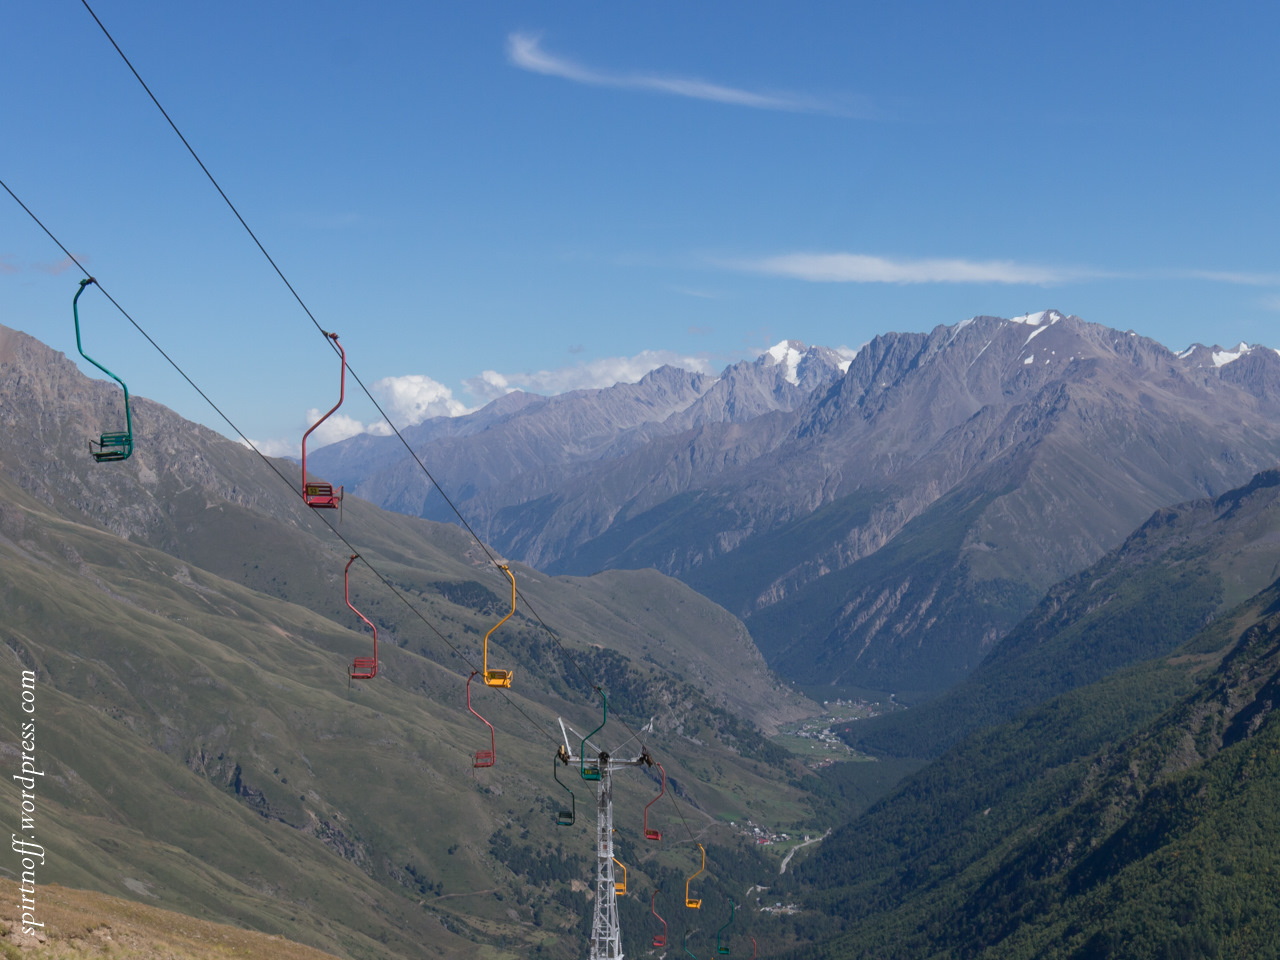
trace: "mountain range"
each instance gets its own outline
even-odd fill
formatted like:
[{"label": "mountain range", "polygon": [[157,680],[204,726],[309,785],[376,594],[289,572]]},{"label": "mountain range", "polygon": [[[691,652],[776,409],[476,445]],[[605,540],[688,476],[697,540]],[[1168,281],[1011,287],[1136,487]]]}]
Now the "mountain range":
[{"label": "mountain range", "polygon": [[[763,956],[823,957],[1259,955],[1274,941],[1280,920],[1265,893],[1280,861],[1273,825],[1280,634],[1280,470],[1260,469],[1233,486],[1224,478],[1268,448],[1275,354],[1267,348],[1194,348],[1178,356],[1140,339],[1050,313],[1010,321],[987,318],[918,336],[913,367],[901,337],[859,351],[901,372],[902,394],[877,404],[932,410],[906,383],[938,383],[947,350],[977,330],[972,367],[1014,330],[1025,351],[1011,356],[1007,407],[963,418],[975,445],[952,482],[880,547],[742,619],[653,568],[555,576],[512,563],[526,606],[495,633],[491,656],[518,671],[509,699],[481,689],[475,703],[497,726],[498,766],[471,766],[488,733],[464,708],[465,680],[485,632],[505,613],[504,580],[484,551],[458,527],[386,512],[352,495],[332,531],[298,500],[296,464],[267,460],[144,399],[135,400],[136,454],[123,464],[92,464],[85,441],[121,416],[118,392],[25,335],[0,327],[0,624],[11,690],[35,675],[36,751],[43,765],[33,830],[52,853],[41,879],[95,889],[301,941],[342,956],[577,956],[589,912],[591,790],[575,780],[577,824],[555,826],[565,796],[547,772],[563,717],[578,730],[600,722],[593,684],[609,692],[610,720],[600,739],[621,753],[642,739],[665,765],[669,796],[650,813],[665,839],[643,842],[637,829],[658,782],[643,773],[616,782],[617,849],[632,888],[619,902],[631,954],[652,922],[646,892],[672,917],[702,842],[709,869],[695,881],[708,909],[739,904],[734,937],[757,937]],[[983,643],[983,659],[932,701],[842,726],[841,736],[883,760],[802,765],[768,735],[818,710],[768,669],[750,634],[794,602],[793,630],[812,613],[794,597],[827,582],[836,590],[902,575],[934,585],[950,611],[1004,606],[1012,625]],[[957,564],[973,587],[1010,552],[1027,558],[1053,545],[1041,531],[1094,529],[1079,489],[1087,480],[1114,503],[1157,500],[1180,484],[1214,491],[1156,503],[1098,553],[1031,597],[1024,615],[992,590],[964,607]],[[733,424],[703,422],[665,440],[787,423],[796,479],[816,474],[822,429],[804,459],[795,428],[803,412],[839,407],[859,360],[817,354],[827,387],[766,394],[773,408]],[[690,569],[789,563],[858,515],[854,491]],[[380,676],[352,684],[344,674],[370,638],[342,600],[342,568],[351,550],[373,566],[353,566],[352,601],[379,626]],[[791,344],[721,380],[746,395],[752,374],[799,389],[804,349]],[[841,430],[898,450],[888,414],[847,399]],[[743,831],[741,822],[818,835],[786,861]],[[922,429],[921,475],[940,476],[956,427]],[[1092,339],[1096,362],[1054,373],[1055,345]],[[486,415],[517,421],[549,403],[513,396]],[[715,386],[666,371],[670,397],[707,396]],[[19,758],[17,710],[0,714],[0,749]],[[461,442],[498,421],[446,425]],[[839,671],[839,642],[809,652]],[[884,476],[914,476],[881,451]],[[0,801],[18,809],[18,786],[1,782]],[[534,420],[503,428],[537,437]],[[1109,436],[1124,454],[1086,445]],[[940,423],[961,417],[937,400]],[[691,542],[711,528],[688,523]]]},{"label": "mountain range", "polygon": [[[878,335],[850,360],[832,351],[787,340],[757,359],[727,367],[717,379],[663,367],[637,383],[543,399],[514,393],[468,417],[427,421],[405,435],[471,523],[503,551],[550,572],[586,574],[609,568],[654,568],[681,579],[744,619],[772,667],[804,686],[892,691],[907,700],[935,695],[965,677],[1051,586],[1114,548],[1156,508],[1229,490],[1280,460],[1280,354],[1268,347],[1194,347],[1177,354],[1152,340],[1049,310],[1016,318],[976,317],[932,332]],[[448,521],[453,515],[394,439],[361,436],[316,452],[316,471],[389,509]]]}]

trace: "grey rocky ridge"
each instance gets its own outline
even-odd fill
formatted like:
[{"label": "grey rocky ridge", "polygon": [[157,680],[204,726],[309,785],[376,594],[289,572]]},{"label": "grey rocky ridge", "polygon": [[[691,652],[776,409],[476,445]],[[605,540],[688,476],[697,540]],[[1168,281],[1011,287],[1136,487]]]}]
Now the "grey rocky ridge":
[{"label": "grey rocky ridge", "polygon": [[[458,496],[463,513],[506,552],[549,571],[583,574],[602,569],[652,567],[682,579],[743,618],[773,666],[799,682],[931,694],[963,678],[1053,583],[1098,559],[1158,507],[1227,491],[1280,459],[1280,355],[1268,347],[1193,347],[1178,354],[1153,340],[1050,310],[1014,318],[981,316],[921,333],[885,333],[861,347],[853,359],[789,340],[753,361],[732,365],[714,379],[664,367],[636,383],[542,399],[516,394],[468,418],[422,424],[415,447]],[[402,463],[363,473],[351,466],[356,454],[387,463],[391,441],[360,436],[316,454],[319,468],[389,508],[448,520],[442,505]]]}]

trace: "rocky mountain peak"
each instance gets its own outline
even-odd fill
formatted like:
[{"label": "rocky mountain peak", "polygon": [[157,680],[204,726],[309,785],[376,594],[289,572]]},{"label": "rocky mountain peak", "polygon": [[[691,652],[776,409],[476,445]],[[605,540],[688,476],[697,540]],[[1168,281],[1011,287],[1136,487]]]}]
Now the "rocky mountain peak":
[{"label": "rocky mountain peak", "polygon": [[1220,368],[1251,355],[1256,351],[1276,352],[1280,356],[1280,352],[1260,344],[1249,345],[1243,340],[1232,347],[1225,348],[1217,344],[1211,346],[1195,343],[1176,355],[1190,367],[1209,367]]},{"label": "rocky mountain peak", "polygon": [[806,346],[801,340],[788,339],[779,342],[760,355],[754,362],[754,367],[778,370],[786,381],[794,386],[813,388],[843,375],[851,364],[851,359],[830,348],[818,345]]}]

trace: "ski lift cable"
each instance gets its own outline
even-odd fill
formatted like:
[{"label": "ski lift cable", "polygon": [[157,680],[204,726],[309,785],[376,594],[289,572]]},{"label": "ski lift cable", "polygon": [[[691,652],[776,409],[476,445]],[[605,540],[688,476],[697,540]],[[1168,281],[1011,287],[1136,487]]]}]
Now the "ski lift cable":
[{"label": "ski lift cable", "polygon": [[[267,466],[297,495],[296,487],[247,436],[222,409],[148,333],[99,281],[96,285],[106,298],[144,338]],[[419,619],[467,665],[475,670],[475,665],[365,557],[361,554],[361,562]],[[75,256],[9,186],[0,178],[0,185],[14,201],[87,278],[90,274]],[[503,697],[531,726],[554,743],[559,742],[545,730],[504,691],[499,690]],[[544,623],[543,627],[594,689],[599,689],[598,685],[592,682],[575,658],[569,655],[554,633]],[[361,552],[325,517],[320,516],[332,533],[356,554]],[[673,793],[671,799],[690,839],[695,838]],[[633,732],[628,742],[639,737],[626,721],[619,718],[624,727]]]},{"label": "ski lift cable", "polygon": [[[86,0],[81,0],[84,6],[160,112],[232,212],[264,256],[329,346],[336,351],[336,347],[322,326],[259,239],[177,126],[89,4]],[[501,563],[462,514],[460,510],[412,447],[397,426],[370,391],[353,367],[346,365],[362,391],[394,433],[428,479],[440,494],[463,526],[495,567],[500,567]],[[517,594],[526,608],[581,676],[593,690],[601,690],[600,686],[589,675],[578,660],[565,646],[558,634],[550,628],[522,591],[517,590]],[[222,412],[189,378],[115,301],[111,300],[144,336],[237,432],[248,443],[248,438],[241,433]],[[427,622],[411,603],[404,597],[362,557],[362,561],[421,619]],[[631,735],[626,742],[638,739],[644,745],[639,734],[620,716],[619,721]],[[694,836],[673,794],[671,798],[691,840]],[[75,258],[45,229],[50,236],[84,272],[88,274]],[[470,666],[470,661],[448,641],[444,641]],[[533,720],[507,697],[509,703],[513,706],[533,724]],[[337,536],[346,543],[345,538],[328,522],[327,518],[323,518]],[[534,723],[536,727],[555,743],[555,738]],[[433,625],[428,623],[433,632],[444,639],[443,635]],[[26,207],[18,201],[36,221],[40,223]],[[264,460],[268,459],[255,449]],[[18,200],[6,186],[7,191]]]},{"label": "ski lift cable", "polygon": [[[216,403],[111,295],[99,280],[95,284],[106,298],[241,439],[289,488],[295,496],[301,497],[294,483],[282,474],[276,465],[254,445],[245,434]],[[379,570],[351,542],[326,516],[320,517],[338,539],[354,553],[360,554],[359,559],[390,591],[469,667],[476,669],[470,659],[456,646]],[[0,185],[68,258],[86,277],[91,276],[82,264],[1,178]],[[504,692],[501,693],[510,705],[527,720],[532,727],[554,743],[559,742]]]},{"label": "ski lift cable", "polygon": [[[231,200],[204,163],[124,52],[86,0],[81,2],[121,58],[227,205],[316,328],[326,340],[331,349],[338,350],[332,340]],[[470,524],[362,380],[354,368],[346,363],[345,368],[349,370],[362,391],[394,433],[428,479],[440,494],[463,526],[495,567],[502,567],[501,563]],[[600,689],[557,635],[546,623],[522,591],[517,590],[517,595],[539,624],[593,690]],[[623,726],[633,734],[629,740],[639,739],[639,735],[624,721],[619,718]]]}]

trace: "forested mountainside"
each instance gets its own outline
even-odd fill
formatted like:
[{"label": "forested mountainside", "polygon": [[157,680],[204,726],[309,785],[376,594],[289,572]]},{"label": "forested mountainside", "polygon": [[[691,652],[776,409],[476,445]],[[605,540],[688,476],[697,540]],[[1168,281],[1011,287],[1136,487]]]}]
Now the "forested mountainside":
[{"label": "forested mountainside", "polygon": [[[745,619],[770,664],[798,682],[932,695],[964,678],[1053,584],[1112,550],[1155,509],[1199,497],[1216,497],[1280,461],[1280,355],[1270,348],[1193,348],[1178,355],[1148,339],[1049,311],[1010,320],[983,316],[925,333],[889,333],[863,346],[851,363],[797,347],[728,368],[715,383],[664,368],[637,384],[480,411],[471,425],[423,424],[418,452],[446,477],[455,472],[462,509],[507,553],[553,571],[586,574],[602,569],[653,567],[678,577]],[[349,478],[344,465],[375,441],[357,437],[318,457],[336,480],[357,479],[364,496],[406,512],[443,516],[418,477],[403,465]],[[375,442],[386,458],[393,439]]]},{"label": "forested mountainside", "polygon": [[1280,729],[1275,708],[1280,677],[1280,585],[1273,584],[1223,617],[1171,655],[1143,662],[1038,706],[1008,723],[971,735],[827,841],[797,869],[798,895],[814,914],[827,917],[834,939],[794,953],[793,957],[1062,957],[1272,956],[1280,934],[1280,912],[1270,891],[1280,860]]}]

